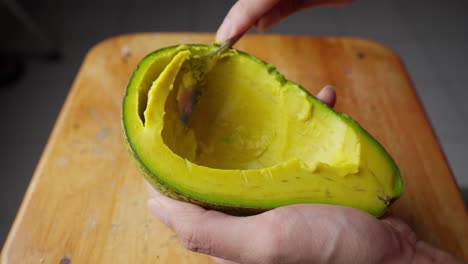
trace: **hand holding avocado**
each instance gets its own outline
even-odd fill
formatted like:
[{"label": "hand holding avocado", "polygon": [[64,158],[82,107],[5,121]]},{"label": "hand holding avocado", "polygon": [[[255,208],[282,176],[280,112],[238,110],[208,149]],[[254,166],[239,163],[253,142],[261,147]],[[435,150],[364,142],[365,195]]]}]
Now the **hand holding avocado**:
[{"label": "hand holding avocado", "polygon": [[[157,218],[174,231],[187,249],[212,256],[216,263],[374,263],[463,263],[463,262],[417,238],[415,234],[408,225],[396,217],[391,215],[378,219],[360,210],[348,207],[319,204],[301,204],[282,207],[257,215],[246,217],[237,217],[210,210],[206,210],[196,205],[174,200],[159,193],[148,183],[149,200],[148,205],[151,211]],[[335,101],[335,90],[331,87],[324,87],[316,97],[332,108]]]},{"label": "hand holding avocado", "polygon": [[[330,187],[345,186],[347,191],[351,185],[340,178],[345,176],[370,188],[354,188],[351,195],[354,199],[339,199],[328,191],[312,195],[309,200],[298,200],[292,194],[282,203],[263,203],[259,201],[271,199],[272,195],[256,196],[249,201],[257,202],[258,208],[271,210],[253,216],[243,217],[232,216],[215,210],[238,213],[247,212],[254,207],[226,206],[226,201],[250,195],[252,190],[227,187],[214,188],[209,184],[221,178],[228,184],[242,184],[252,187],[248,174],[258,168],[257,159],[249,159],[249,163],[226,164],[251,154],[249,144],[239,152],[219,153],[207,148],[205,157],[190,147],[195,140],[182,136],[187,130],[177,129],[179,122],[171,122],[173,96],[154,96],[159,92],[169,92],[181,82],[178,72],[185,72],[183,56],[207,47],[177,47],[168,48],[150,55],[140,63],[141,69],[133,74],[124,103],[123,122],[131,153],[147,180],[150,197],[148,204],[152,213],[175,232],[187,249],[213,256],[218,263],[459,263],[462,262],[418,239],[409,226],[396,217],[387,215],[378,220],[392,200],[398,197],[402,190],[401,179],[398,169],[391,158],[375,140],[349,118],[334,112],[316,99],[333,108],[336,93],[332,87],[325,87],[315,98],[305,96],[315,108],[314,115],[329,113],[332,118],[318,118],[322,125],[328,120],[338,120],[322,127],[348,128],[342,136],[346,160],[334,155],[323,166],[303,166],[309,174],[307,178],[320,179],[328,174],[320,171],[329,168],[338,183]],[[256,24],[258,31],[263,31],[287,16],[301,9],[323,5],[338,5],[350,3],[350,0],[261,0],[257,1],[239,0],[232,8],[218,31],[217,41],[222,42]],[[281,89],[293,92],[286,105],[300,105],[302,89],[282,77],[272,82],[271,91],[276,91],[279,81]],[[257,62],[258,73],[263,72],[266,64],[245,55],[239,56],[235,55],[224,63],[240,60],[244,69],[249,62]],[[161,144],[155,144],[154,150],[171,149],[174,153],[151,153],[145,150],[144,144],[137,144],[139,139],[144,143],[155,141],[154,135],[161,135]],[[234,81],[218,80],[214,77],[211,84],[231,84],[235,88],[224,87],[223,91],[244,91],[245,83]],[[169,156],[176,158],[185,157],[185,163],[170,167],[156,158]],[[205,179],[203,185],[197,185],[195,189],[186,187],[192,176]],[[214,168],[203,172],[215,171],[220,173],[205,177],[205,173],[188,173],[199,167]],[[301,186],[320,186],[327,190],[326,183],[316,184],[303,184],[288,189],[297,190]],[[291,110],[295,118],[302,120],[303,113],[297,107]],[[272,71],[272,76],[258,76],[254,78],[265,81],[280,74]],[[190,189],[209,195],[200,199],[190,193]],[[188,179],[178,179],[183,187],[166,183],[183,176]],[[213,95],[204,98],[215,105],[219,98]],[[222,124],[233,129],[234,116]],[[215,190],[221,192],[220,202],[213,198]],[[299,152],[299,157],[311,157],[311,153]],[[208,122],[194,122],[193,126],[212,124]],[[263,174],[254,174],[250,179],[260,179]],[[305,172],[290,166],[296,174]],[[144,159],[152,160],[153,155],[156,162],[144,163]],[[187,192],[174,192],[175,186]],[[225,69],[237,69],[235,63]],[[274,183],[270,170],[264,170],[270,172],[270,185]],[[244,193],[239,197],[231,189]],[[233,182],[226,178],[231,176],[238,180]],[[177,201],[159,193],[154,187]],[[290,89],[283,89],[284,83],[288,83]],[[230,138],[226,138],[224,144],[232,143]],[[240,105],[245,101],[232,99]],[[314,138],[303,133],[302,138]],[[250,131],[264,131],[264,127]],[[225,76],[222,71],[214,76]],[[355,168],[363,160],[363,166]],[[362,153],[352,149],[363,149]],[[316,125],[312,131],[319,131]],[[369,193],[368,197],[359,192]],[[182,171],[172,171],[180,167]],[[242,174],[232,176],[233,172]],[[363,157],[356,160],[352,157]]]},{"label": "hand holding avocado", "polygon": [[208,211],[196,205],[173,200],[156,192],[152,186],[148,185],[150,197],[148,204],[152,213],[167,226],[174,230],[185,247],[193,251],[213,256],[216,263],[333,263],[460,263],[462,262],[418,239],[412,230],[398,218],[389,215],[379,220],[362,211],[347,207],[316,204],[304,204],[281,207],[258,215],[246,217],[235,217],[215,211]]},{"label": "hand holding avocado", "polygon": [[[277,208],[258,215],[246,217],[237,217],[210,210],[206,210],[196,205],[174,200],[159,193],[148,183],[149,200],[148,205],[152,213],[167,226],[174,230],[185,247],[193,251],[210,255],[218,263],[380,263],[462,263],[462,262],[418,239],[409,226],[396,217],[389,215],[379,220],[363,211],[348,207],[319,204],[300,204]],[[323,102],[332,107],[335,101],[335,90],[331,87],[324,87],[316,97]]]}]

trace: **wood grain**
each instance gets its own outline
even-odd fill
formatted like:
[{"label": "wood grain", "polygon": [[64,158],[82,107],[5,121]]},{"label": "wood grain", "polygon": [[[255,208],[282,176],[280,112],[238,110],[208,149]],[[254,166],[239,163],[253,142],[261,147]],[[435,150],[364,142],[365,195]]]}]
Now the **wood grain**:
[{"label": "wood grain", "polygon": [[[123,94],[128,78],[140,59],[149,52],[166,46],[185,43],[211,43],[214,37],[210,34],[161,34],[153,33],[120,36],[101,42],[90,50],[78,74],[35,172],[20,209],[1,254],[2,263],[56,263],[68,259],[73,263],[208,263],[210,258],[190,252],[182,247],[173,233],[150,215],[146,207],[147,196],[142,178],[126,151],[121,131],[120,114]],[[338,90],[337,110],[347,113],[360,123],[385,146],[400,166],[404,178],[405,188],[402,198],[392,207],[392,212],[404,218],[424,240],[468,260],[468,220],[465,208],[453,177],[410,81],[400,60],[391,50],[368,40],[349,38],[319,38],[300,36],[248,35],[235,46],[271,63],[288,78],[301,84],[314,93],[327,84],[333,84]]]}]

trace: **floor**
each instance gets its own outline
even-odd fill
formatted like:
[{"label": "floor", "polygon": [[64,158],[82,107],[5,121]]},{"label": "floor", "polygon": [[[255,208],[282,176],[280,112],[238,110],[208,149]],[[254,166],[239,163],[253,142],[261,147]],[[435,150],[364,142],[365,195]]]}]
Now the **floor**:
[{"label": "floor", "polygon": [[[79,66],[88,49],[103,39],[122,33],[152,31],[196,31],[211,32],[215,31],[234,0],[176,0],[168,1],[146,0],[135,1],[125,0],[71,1],[49,0],[38,1],[23,0],[19,2],[39,27],[52,38],[52,42],[42,39],[40,32],[34,30],[30,34],[7,9],[0,2],[0,30],[2,38],[0,52],[22,54],[25,58],[24,72],[19,80],[6,86],[0,86],[0,112],[4,113],[0,133],[1,156],[0,165],[4,172],[0,178],[0,245],[4,241],[21,201],[30,179]],[[304,11],[286,19],[270,31],[277,33],[321,35],[348,35],[364,37],[379,41],[399,53],[407,68],[458,182],[464,193],[468,193],[468,137],[468,105],[465,101],[468,95],[468,50],[468,2],[463,0],[440,1],[434,0],[360,0],[351,6],[343,8],[323,8]],[[44,58],[41,54],[56,46],[60,48],[62,57],[58,59]]]}]

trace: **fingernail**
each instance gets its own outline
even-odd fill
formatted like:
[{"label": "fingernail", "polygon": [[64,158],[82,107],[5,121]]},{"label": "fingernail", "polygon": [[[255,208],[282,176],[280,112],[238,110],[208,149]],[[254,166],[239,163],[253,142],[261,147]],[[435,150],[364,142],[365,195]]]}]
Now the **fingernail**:
[{"label": "fingernail", "polygon": [[163,224],[168,225],[169,221],[168,220],[168,213],[167,209],[161,201],[157,198],[152,198],[147,201],[147,204],[150,210]]},{"label": "fingernail", "polygon": [[335,90],[334,86],[330,85],[326,85],[320,92],[321,94],[322,92],[326,94],[326,93],[335,92]]},{"label": "fingernail", "polygon": [[227,40],[231,37],[232,33],[232,24],[229,18],[230,17],[226,17],[217,32],[216,38],[216,42],[221,43],[225,42]]},{"label": "fingernail", "polygon": [[324,103],[331,107],[333,107],[336,101],[336,94],[335,89],[334,87],[330,85],[326,85],[325,87],[321,89],[317,95],[317,98],[323,102]]}]

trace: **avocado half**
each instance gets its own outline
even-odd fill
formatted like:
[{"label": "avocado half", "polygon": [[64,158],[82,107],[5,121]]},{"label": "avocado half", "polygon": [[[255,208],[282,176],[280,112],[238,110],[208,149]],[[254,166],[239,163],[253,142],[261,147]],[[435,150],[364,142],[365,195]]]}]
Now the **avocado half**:
[{"label": "avocado half", "polygon": [[177,104],[177,95],[187,82],[187,76],[196,76],[201,69],[194,67],[190,59],[211,52],[215,45],[181,45],[157,50],[141,60],[129,81],[123,103],[122,119],[126,142],[134,161],[148,182],[163,194],[176,199],[236,215],[249,215],[286,205],[302,203],[322,203],[348,206],[364,210],[375,216],[381,216],[392,201],[399,197],[402,191],[402,179],[396,163],[377,141],[348,116],[336,112],[320,101],[299,85],[286,79],[271,65],[250,55],[233,49],[222,54],[207,73],[201,96],[191,115],[189,124],[185,126],[180,122]]}]

